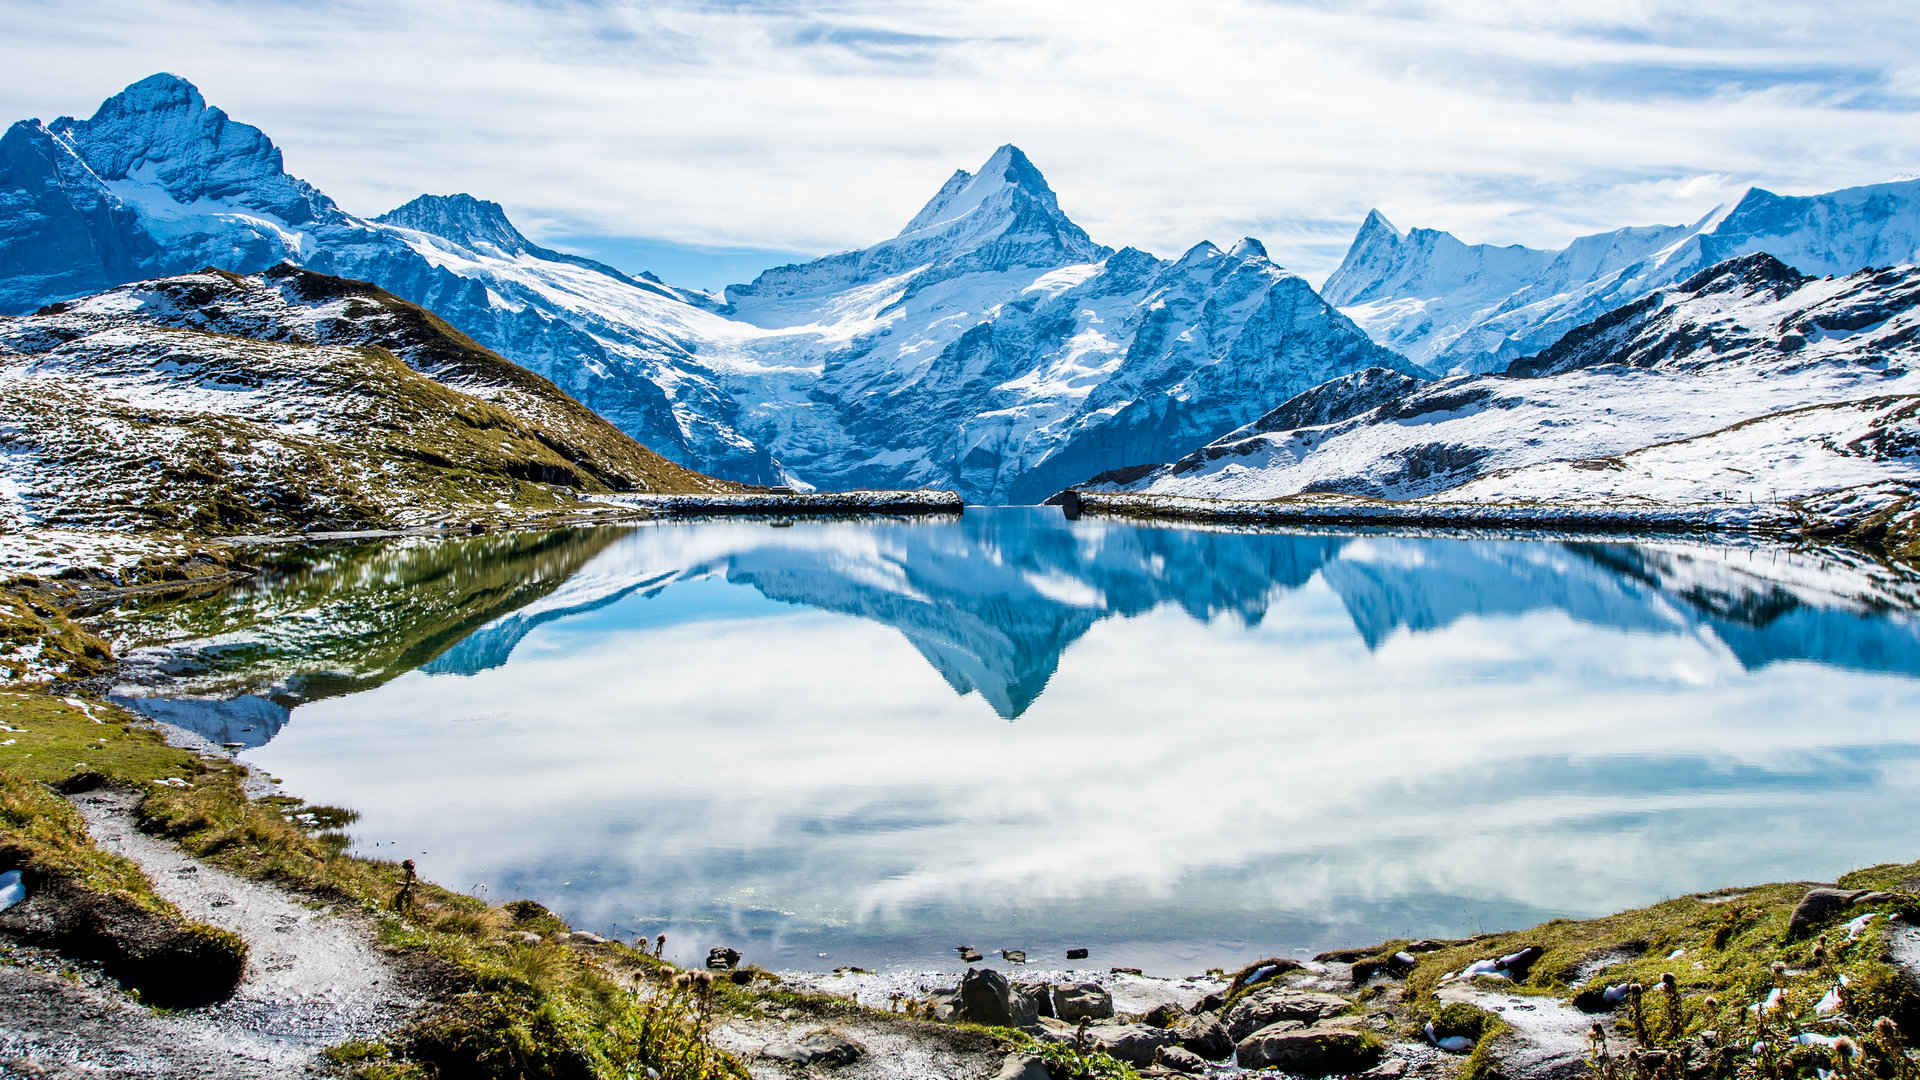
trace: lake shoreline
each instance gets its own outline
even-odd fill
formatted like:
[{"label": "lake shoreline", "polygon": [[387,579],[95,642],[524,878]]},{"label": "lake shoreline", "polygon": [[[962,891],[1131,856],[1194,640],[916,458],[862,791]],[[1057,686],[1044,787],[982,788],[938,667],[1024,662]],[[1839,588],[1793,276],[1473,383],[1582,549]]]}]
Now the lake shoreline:
[{"label": "lake shoreline", "polygon": [[1844,543],[1907,562],[1920,561],[1920,513],[1901,499],[1887,506],[1857,507],[1846,491],[1781,503],[1575,505],[1558,503],[1486,502],[1449,502],[1432,499],[1395,501],[1329,493],[1302,494],[1271,500],[1214,498],[1067,488],[1047,500],[1073,520],[1083,516],[1260,527],[1411,528],[1438,532],[1492,530],[1514,535],[1543,533],[1692,538],[1755,537],[1787,542]]},{"label": "lake shoreline", "polygon": [[[1791,918],[1812,886],[1794,883],[1694,895],[1633,912],[1447,941],[1394,941],[1300,958],[1254,958],[1238,973],[1162,977],[991,961],[951,972],[775,973],[748,967],[704,1037],[758,1075],[776,1075],[786,1054],[824,1029],[843,1042],[815,1047],[833,1055],[857,1044],[865,1076],[916,1077],[907,1062],[936,1057],[945,1075],[987,1079],[1000,1070],[1066,1054],[1120,1077],[1171,1076],[1179,1051],[1249,1069],[1297,1052],[1309,1066],[1380,1080],[1442,1080],[1497,1063],[1511,1080],[1559,1080],[1584,1067],[1586,1024],[1606,1023],[1606,1043],[1623,1055],[1637,1043],[1622,1009],[1584,1012],[1578,996],[1596,985],[1595,957],[1612,957],[1605,985],[1636,978],[1657,986],[1662,965],[1675,967],[1688,1015],[1686,1030],[1645,1050],[1699,1054],[1698,1031],[1722,1018],[1707,1014],[1707,999],[1747,1002],[1775,960],[1798,971],[1785,988],[1812,1015],[1813,1001],[1832,985],[1812,969],[1811,938],[1790,933]],[[433,889],[440,912],[461,943],[489,956],[527,949],[637,993],[667,994],[682,969],[649,958],[646,950],[573,929],[563,913],[476,902]],[[1861,1010],[1920,1008],[1920,975],[1854,944],[1901,946],[1920,911],[1920,865],[1844,876],[1836,884],[1875,900],[1853,912],[1854,899],[1824,916],[1823,933],[1850,973],[1864,971],[1880,981],[1909,972],[1914,987],[1861,1002]],[[193,750],[211,771],[206,782],[177,771],[189,784],[233,783],[246,793],[229,813],[276,823],[302,812],[301,805],[213,746]],[[135,719],[97,727],[93,711],[115,709],[103,696],[123,662],[116,658],[105,675],[26,691],[52,704],[65,692],[75,738],[158,729]],[[243,571],[239,566],[184,562],[170,568],[188,580],[153,580],[134,589],[218,588]],[[386,892],[358,895],[351,908],[378,921],[399,879],[394,863],[351,858],[354,875],[371,875]],[[1029,1020],[1007,994],[1005,1017],[963,1001],[966,986],[994,987],[996,978],[1015,995],[1047,1002]],[[159,803],[187,798],[187,792],[149,777],[107,770],[107,783]],[[381,1063],[409,1061],[417,1036],[398,1029],[368,1042]],[[272,861],[301,857],[315,834],[262,834]],[[217,851],[195,851],[208,838],[190,829],[178,840],[186,851],[247,876],[272,875],[270,862],[253,868],[216,863]],[[1745,912],[1725,948],[1696,953],[1728,909]],[[1536,948],[1543,950],[1521,969],[1495,968],[1458,980],[1445,976]],[[1093,1003],[1085,1025],[1056,1016],[1066,998]],[[451,985],[427,982],[428,1009],[460,998]],[[1853,919],[1876,915],[1867,937],[1846,937]],[[278,879],[270,883],[296,901],[311,895]],[[1446,1050],[1447,1040],[1466,1040],[1464,1050]],[[1218,1076],[1228,1065],[1201,1067]]]}]

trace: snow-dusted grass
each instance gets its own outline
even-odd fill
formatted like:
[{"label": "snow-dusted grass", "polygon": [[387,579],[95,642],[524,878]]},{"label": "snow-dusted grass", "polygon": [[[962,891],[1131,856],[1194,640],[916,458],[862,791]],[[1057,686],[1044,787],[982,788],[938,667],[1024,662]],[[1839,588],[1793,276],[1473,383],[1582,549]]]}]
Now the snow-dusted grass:
[{"label": "snow-dusted grass", "polygon": [[[79,529],[207,535],[506,522],[543,514],[602,511],[582,495],[619,490],[730,491],[738,489],[673,465],[641,447],[546,382],[481,349],[427,313],[368,287],[290,270],[249,278],[209,272],[129,286],[31,316],[0,321],[0,446],[0,503],[10,530],[38,536],[12,545],[33,566],[46,564]],[[99,565],[123,557],[109,552],[79,565]]]}]

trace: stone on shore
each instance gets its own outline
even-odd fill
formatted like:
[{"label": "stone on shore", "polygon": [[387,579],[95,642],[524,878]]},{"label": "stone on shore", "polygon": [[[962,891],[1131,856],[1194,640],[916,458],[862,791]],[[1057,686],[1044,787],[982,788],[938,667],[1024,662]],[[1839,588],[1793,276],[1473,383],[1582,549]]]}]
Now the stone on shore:
[{"label": "stone on shore", "polygon": [[959,990],[959,1012],[962,1019],[983,1025],[1022,1028],[1034,1027],[1038,1017],[1034,1004],[1026,995],[1014,991],[1006,978],[993,969],[970,969],[963,978]]},{"label": "stone on shore", "polygon": [[1787,935],[1790,940],[1808,935],[1814,927],[1832,920],[1866,894],[1866,890],[1845,890],[1829,887],[1817,887],[1807,891],[1791,915]]},{"label": "stone on shore", "polygon": [[1086,1030],[1088,1041],[1094,1048],[1122,1061],[1138,1066],[1151,1065],[1158,1050],[1174,1045],[1174,1035],[1167,1030],[1140,1024],[1090,1025]]},{"label": "stone on shore", "polygon": [[1042,1059],[1032,1055],[1015,1054],[1008,1056],[995,1080],[1051,1080],[1051,1075]]},{"label": "stone on shore", "polygon": [[1065,1022],[1076,1023],[1082,1020],[1101,1020],[1111,1018],[1116,1015],[1111,994],[1096,983],[1085,982],[1052,987],[1053,1014]]},{"label": "stone on shore", "polygon": [[1156,1052],[1154,1063],[1181,1073],[1201,1073],[1207,1068],[1207,1061],[1195,1053],[1179,1046],[1161,1046]]},{"label": "stone on shore", "polygon": [[1219,1017],[1213,1014],[1204,1014],[1190,1018],[1173,1031],[1180,1045],[1209,1061],[1220,1061],[1234,1052],[1234,1041]]},{"label": "stone on shore", "polygon": [[1354,1027],[1336,1023],[1326,1023],[1304,1026],[1296,1021],[1282,1021],[1252,1033],[1240,1041],[1235,1051],[1235,1062],[1242,1068],[1278,1068],[1288,1072],[1311,1076],[1358,1073],[1371,1068],[1383,1053],[1379,1046]]},{"label": "stone on shore", "polygon": [[1282,1021],[1291,1021],[1304,1025],[1312,1024],[1328,1018],[1347,1008],[1350,1003],[1345,999],[1334,995],[1275,986],[1262,986],[1248,994],[1227,1011],[1222,1020],[1230,1036],[1237,1042],[1256,1031]]}]

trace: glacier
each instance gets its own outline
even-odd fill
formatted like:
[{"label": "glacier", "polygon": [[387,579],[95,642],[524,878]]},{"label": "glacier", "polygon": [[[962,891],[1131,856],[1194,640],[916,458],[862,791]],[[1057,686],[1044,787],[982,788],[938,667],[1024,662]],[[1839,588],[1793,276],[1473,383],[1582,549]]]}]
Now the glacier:
[{"label": "glacier", "polygon": [[1027,502],[1111,468],[1166,460],[1252,420],[1269,404],[1351,371],[1376,367],[1417,375],[1423,370],[1380,345],[1249,238],[1227,249],[1201,242],[1175,260],[1097,244],[1062,211],[1043,175],[1016,146],[1000,146],[978,171],[956,171],[896,236],[867,248],[773,269],[715,296],[533,244],[497,204],[468,195],[423,196],[378,217],[357,217],[284,170],[280,152],[260,130],[231,120],[184,79],[162,73],[129,86],[86,120],[19,121],[0,138],[0,313],[17,312],[117,285],[211,266],[246,274],[283,262],[372,283],[431,310],[484,345],[544,376],[661,455],[726,479],[799,488],[937,487],[957,489],[973,502]]}]

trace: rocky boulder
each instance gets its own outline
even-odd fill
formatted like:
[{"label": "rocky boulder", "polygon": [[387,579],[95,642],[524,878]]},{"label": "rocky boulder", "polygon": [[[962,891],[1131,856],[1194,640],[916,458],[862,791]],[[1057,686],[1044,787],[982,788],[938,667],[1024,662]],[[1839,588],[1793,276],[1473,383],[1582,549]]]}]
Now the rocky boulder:
[{"label": "rocky boulder", "polygon": [[1021,1028],[1032,1027],[1038,1020],[1033,1002],[1025,995],[1014,991],[1006,978],[992,969],[973,969],[966,973],[959,988],[959,1019],[985,1025]]},{"label": "rocky boulder", "polygon": [[1055,1014],[1050,986],[1044,983],[1026,982],[1015,982],[1011,984],[1014,992],[1027,998],[1032,1004],[1039,1017],[1053,1017]]},{"label": "rocky boulder", "polygon": [[1096,983],[1084,982],[1053,987],[1052,992],[1054,1016],[1070,1023],[1076,1023],[1082,1020],[1101,1020],[1111,1018],[1116,1014],[1110,993]]},{"label": "rocky boulder", "polygon": [[1154,1064],[1182,1073],[1196,1074],[1205,1071],[1208,1061],[1191,1051],[1178,1046],[1163,1046],[1156,1051]]},{"label": "rocky boulder", "polygon": [[1140,1015],[1141,1022],[1157,1027],[1172,1028],[1183,1022],[1188,1015],[1185,1009],[1176,1003],[1166,1002],[1149,1009]]},{"label": "rocky boulder", "polygon": [[1090,1025],[1086,1030],[1088,1041],[1093,1048],[1132,1065],[1143,1066],[1153,1064],[1157,1051],[1175,1045],[1174,1035],[1167,1030],[1140,1024]]},{"label": "rocky boulder", "polygon": [[1787,935],[1790,940],[1808,936],[1816,927],[1832,920],[1869,894],[1866,890],[1846,890],[1829,887],[1819,887],[1808,890],[1791,915]]},{"label": "rocky boulder", "polygon": [[1222,1022],[1236,1043],[1254,1032],[1283,1021],[1290,1021],[1303,1025],[1313,1024],[1339,1013],[1350,1004],[1346,999],[1330,994],[1291,989],[1278,986],[1263,986],[1246,995],[1223,1015]]},{"label": "rocky boulder", "polygon": [[1242,1069],[1277,1068],[1292,1073],[1310,1076],[1357,1073],[1371,1068],[1381,1056],[1381,1047],[1353,1026],[1326,1023],[1304,1026],[1296,1021],[1283,1021],[1254,1032],[1240,1040],[1235,1052],[1235,1061]]},{"label": "rocky boulder", "polygon": [[1234,1052],[1234,1040],[1216,1014],[1203,1014],[1190,1018],[1173,1030],[1179,1045],[1209,1061],[1220,1061]]},{"label": "rocky boulder", "polygon": [[995,1080],[1051,1080],[1051,1074],[1042,1058],[1033,1055],[1016,1054],[1008,1056]]}]

